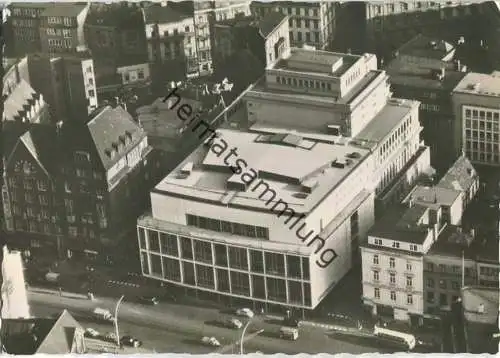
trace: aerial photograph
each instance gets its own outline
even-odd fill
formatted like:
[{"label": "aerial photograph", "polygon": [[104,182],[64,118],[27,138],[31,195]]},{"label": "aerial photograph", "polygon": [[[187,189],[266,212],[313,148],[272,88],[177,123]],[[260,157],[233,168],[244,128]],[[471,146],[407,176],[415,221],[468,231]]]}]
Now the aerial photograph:
[{"label": "aerial photograph", "polygon": [[0,1],[2,70],[0,194],[0,354],[174,354],[227,355],[322,354],[499,354],[500,129],[500,1],[269,1],[178,1],[20,1]]}]

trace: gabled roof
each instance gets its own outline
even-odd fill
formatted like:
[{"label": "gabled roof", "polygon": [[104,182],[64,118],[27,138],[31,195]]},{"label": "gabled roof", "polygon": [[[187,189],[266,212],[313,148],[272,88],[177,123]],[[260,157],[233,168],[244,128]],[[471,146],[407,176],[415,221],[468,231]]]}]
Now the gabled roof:
[{"label": "gabled roof", "polygon": [[477,173],[475,169],[471,163],[468,158],[463,155],[453,164],[447,172],[442,178],[437,185],[438,187],[462,191],[468,191],[477,179]]},{"label": "gabled roof", "polygon": [[20,137],[13,149],[7,161],[7,167],[10,165],[12,160],[15,160],[15,154],[19,148],[24,147],[38,164],[42,170],[44,170],[48,176],[51,176],[57,166],[58,143],[57,138],[57,134],[53,127],[46,125],[37,124],[39,125],[34,125]]},{"label": "gabled roof", "polygon": [[281,23],[281,22],[288,16],[280,12],[274,11],[275,12],[270,12],[266,14],[263,18],[259,19],[258,24],[261,33],[264,37],[265,38],[273,32]]},{"label": "gabled roof", "polygon": [[91,120],[86,125],[98,155],[103,165],[106,170],[110,168],[117,162],[142,140],[146,135],[142,129],[133,120],[130,114],[120,106],[114,107],[106,106]]},{"label": "gabled roof", "polygon": [[41,343],[36,352],[38,354],[59,354],[72,353],[74,339],[76,330],[78,329],[83,331],[83,327],[75,320],[67,310],[64,310],[57,319],[45,338]]},{"label": "gabled roof", "polygon": [[21,80],[16,87],[4,101],[4,108],[3,119],[9,121],[17,120],[20,114],[26,111],[27,108],[31,108],[32,101],[40,96],[25,80]]}]

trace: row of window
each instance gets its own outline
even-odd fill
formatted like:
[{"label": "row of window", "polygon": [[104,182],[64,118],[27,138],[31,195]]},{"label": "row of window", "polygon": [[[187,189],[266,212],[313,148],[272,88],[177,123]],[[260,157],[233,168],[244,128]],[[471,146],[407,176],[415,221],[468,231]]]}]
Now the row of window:
[{"label": "row of window", "polygon": [[[373,270],[373,280],[376,282],[380,281],[380,271],[376,270]],[[394,273],[389,273],[389,280],[390,284],[396,284],[396,274]],[[411,276],[406,276],[406,286],[408,287],[412,287],[413,285],[413,277]]]},{"label": "row of window", "polygon": [[13,9],[12,10],[12,14],[15,16],[34,17],[39,17],[41,14],[45,9],[22,8],[15,8]]},{"label": "row of window", "polygon": [[261,275],[245,273],[221,268],[216,268],[209,266],[152,254],[148,254],[142,250],[141,255],[141,262],[143,273],[152,276],[192,286],[214,290],[223,293],[232,294],[264,300],[309,306],[311,305],[310,289],[310,283],[270,277],[265,277]]},{"label": "row of window", "polygon": [[466,149],[476,151],[483,151],[487,152],[498,153],[499,151],[499,144],[495,143],[489,143],[473,141],[468,140],[467,142],[466,140]]},{"label": "row of window", "polygon": [[496,121],[496,122],[500,121],[500,112],[489,111],[483,110],[474,110],[466,109],[465,112],[465,116],[466,118],[479,119],[490,121]]},{"label": "row of window", "polygon": [[[448,299],[448,295],[442,292],[439,296],[439,305],[442,306],[447,306],[449,303],[457,301],[459,297],[454,295],[452,296],[451,301]],[[436,303],[435,302],[435,293],[431,291],[428,291],[426,297],[426,301],[430,304]]]},{"label": "row of window", "polygon": [[466,129],[465,134],[465,138],[470,140],[471,139],[490,142],[498,143],[499,135],[498,133],[488,132],[479,131],[475,130]]},{"label": "row of window", "polygon": [[70,40],[64,39],[66,40],[58,39],[48,39],[48,44],[50,47],[54,47],[63,48],[69,49],[73,47],[73,43],[72,40]]},{"label": "row of window", "polygon": [[[437,265],[431,262],[426,262],[425,265],[425,271],[434,272],[449,273],[456,274],[460,274],[462,268],[458,265],[451,265],[439,264]],[[468,267],[465,267],[464,272],[465,270],[465,276],[470,277],[474,277],[475,271]]]},{"label": "row of window", "polygon": [[73,24],[73,19],[70,17],[58,17],[50,16],[48,17],[47,18],[47,23],[50,24],[63,24],[66,26],[72,26]]},{"label": "row of window", "polygon": [[[379,255],[377,254],[376,253],[373,257],[373,263],[374,265],[378,265],[380,264]],[[394,257],[390,257],[389,260],[389,267],[391,268],[395,268],[395,259]],[[411,271],[412,269],[412,264],[409,262],[407,262],[406,265],[406,269],[407,271]]]},{"label": "row of window", "polygon": [[302,258],[298,256],[263,251],[230,246],[200,240],[192,239],[188,237],[180,236],[139,228],[139,243],[141,250],[147,250],[153,253],[157,253],[175,258],[180,258],[222,267],[227,267],[238,270],[250,271],[256,273],[308,280],[310,279],[309,266],[308,258]]},{"label": "row of window", "polygon": [[289,38],[291,42],[295,41],[300,42],[304,41],[307,42],[319,43],[320,41],[320,33],[316,31],[310,32],[304,32],[305,36],[305,40],[302,32],[298,31],[297,33],[297,37],[295,40],[294,35],[294,34],[291,30],[289,33]]},{"label": "row of window", "polygon": [[493,276],[498,277],[499,272],[499,268],[489,267],[480,267],[479,269],[479,273],[480,275],[489,276]]},{"label": "row of window", "polygon": [[16,218],[14,222],[15,222],[15,231],[25,231],[33,233],[46,234],[62,234],[62,227],[56,224],[44,223],[40,223],[36,221],[32,220],[24,220],[20,218]]},{"label": "row of window", "polygon": [[314,9],[301,7],[285,7],[287,8],[283,8],[283,13],[290,15],[305,16],[319,17],[319,13],[318,9]]},{"label": "row of window", "polygon": [[392,152],[396,146],[400,144],[404,140],[406,139],[412,118],[412,115],[403,121],[403,122],[392,134],[384,143],[379,150],[379,155],[385,160]]},{"label": "row of window", "polygon": [[228,233],[241,236],[264,239],[269,239],[269,230],[264,227],[243,224],[221,220],[205,217],[186,214],[187,225],[209,230],[220,232]]},{"label": "row of window", "polygon": [[[298,19],[290,18],[289,21],[289,27],[292,28],[294,27],[294,21],[295,23],[295,27],[300,28],[302,27],[302,23],[304,25],[303,27],[307,29],[309,29],[311,26],[311,20],[307,19],[301,20],[303,19]],[[319,20],[312,20],[313,25],[314,29],[319,29]]]},{"label": "row of window", "polygon": [[435,104],[433,104],[421,103],[419,108],[422,110],[432,112],[439,112],[440,110],[440,106]]},{"label": "row of window", "polygon": [[[412,305],[413,303],[413,296],[412,294],[408,294],[406,295],[407,299],[407,303],[408,305]],[[390,299],[395,302],[397,299],[397,293],[394,291],[390,291]],[[380,299],[380,289],[378,288],[374,288],[374,296],[376,299]]]},{"label": "row of window", "polygon": [[63,29],[47,28],[46,31],[47,35],[52,36],[62,36],[65,38],[70,38],[72,37],[72,33],[70,29]]},{"label": "row of window", "polygon": [[467,128],[478,129],[483,131],[485,130],[489,131],[494,130],[498,130],[498,123],[494,122],[490,120],[476,120],[466,119],[465,123],[465,127]]},{"label": "row of window", "polygon": [[[435,288],[436,284],[435,280],[432,278],[428,278],[426,283],[428,288]],[[444,289],[448,289],[447,281],[442,279],[440,279],[438,283],[439,283],[439,288]],[[460,283],[457,281],[451,281],[451,286],[450,284],[451,289],[455,290],[459,290],[460,288]]]},{"label": "row of window", "polygon": [[21,178],[15,177],[11,177],[10,179],[9,177],[9,182],[11,189],[16,188],[18,187],[18,183],[22,180],[24,189],[29,190],[33,189],[36,183],[37,190],[41,191],[47,191],[50,189],[48,180],[42,179],[38,180],[30,178],[25,178],[23,181]]},{"label": "row of window", "polygon": [[322,81],[306,80],[299,79],[281,76],[276,76],[276,82],[281,84],[285,84],[289,86],[298,87],[308,88],[325,91],[326,90],[331,91],[332,87],[331,83],[327,83]]},{"label": "row of window", "polygon": [[496,164],[500,163],[500,156],[497,154],[493,155],[490,153],[480,153],[467,150],[466,152],[466,156],[473,161],[477,161],[485,163],[492,163]]},{"label": "row of window", "polygon": [[[24,194],[24,201],[27,203],[33,204],[37,202],[41,205],[45,206],[49,205],[49,197],[48,195],[44,195],[42,194],[37,196],[33,193],[29,192],[25,193]],[[12,189],[10,193],[12,203],[14,204],[20,202],[21,200],[21,194],[20,196],[18,190],[14,189]],[[36,198],[38,197],[38,201]]]}]

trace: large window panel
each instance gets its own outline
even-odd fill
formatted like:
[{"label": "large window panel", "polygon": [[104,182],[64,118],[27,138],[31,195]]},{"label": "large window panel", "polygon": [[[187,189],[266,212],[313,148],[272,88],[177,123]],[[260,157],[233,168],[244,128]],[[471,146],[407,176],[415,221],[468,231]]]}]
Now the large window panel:
[{"label": "large window panel", "polygon": [[179,260],[166,257],[163,257],[164,278],[166,279],[175,281],[180,282],[181,280],[180,268],[180,264]]},{"label": "large window panel", "polygon": [[253,297],[255,298],[264,299],[266,298],[265,291],[265,287],[264,276],[252,275],[252,281]]},{"label": "large window panel", "polygon": [[264,264],[263,253],[262,251],[250,250],[251,267],[251,271],[253,272],[260,273],[264,273]]},{"label": "large window panel", "polygon": [[268,277],[267,279],[268,299],[271,300],[279,302],[286,302],[286,285],[285,280],[281,279],[272,278]]},{"label": "large window panel", "polygon": [[227,247],[224,245],[218,244],[214,244],[215,256],[216,265],[219,266],[227,267],[228,264],[227,259]]},{"label": "large window panel", "polygon": [[200,265],[196,265],[197,281],[197,285],[200,287],[210,288],[211,289],[215,289],[214,276],[213,268],[208,266]]},{"label": "large window panel", "polygon": [[248,274],[244,273],[236,272],[233,271],[230,273],[231,277],[231,283],[232,293],[234,294],[241,295],[249,297],[250,296],[249,279]]},{"label": "large window panel", "polygon": [[149,247],[149,251],[156,252],[160,252],[159,240],[157,231],[149,230],[148,231]]},{"label": "large window panel", "polygon": [[191,260],[193,259],[193,255],[192,248],[191,239],[186,237],[180,237],[181,249],[182,258]]},{"label": "large window panel", "polygon": [[235,269],[248,270],[247,250],[243,248],[233,247],[229,247],[229,251],[230,267]]},{"label": "large window panel", "polygon": [[287,276],[291,278],[302,278],[301,275],[301,261],[299,256],[297,256],[287,255]]},{"label": "large window panel", "polygon": [[304,302],[305,306],[310,307],[311,305],[311,288],[309,283],[304,283]]},{"label": "large window panel", "polygon": [[150,254],[151,266],[151,275],[160,277],[164,276],[162,274],[162,268],[161,257],[160,255]]},{"label": "large window panel", "polygon": [[211,244],[208,242],[196,240],[194,240],[195,256],[195,260],[199,262],[209,263],[212,264],[212,251]]},{"label": "large window panel", "polygon": [[195,285],[195,276],[194,267],[192,263],[183,261],[185,262],[182,262],[183,267],[184,279],[184,283],[187,284],[191,285]]},{"label": "large window panel", "polygon": [[216,269],[217,273],[217,287],[218,291],[230,293],[229,276],[228,271],[223,269]]},{"label": "large window panel", "polygon": [[285,275],[284,256],[281,254],[266,252],[265,254],[266,272],[267,274],[274,275],[283,276]]},{"label": "large window panel", "polygon": [[177,237],[174,235],[164,233],[160,233],[160,240],[161,250],[162,254],[178,257],[178,248]]},{"label": "large window panel", "polygon": [[303,304],[302,299],[302,284],[301,282],[289,280],[288,282],[289,302],[293,304],[298,304],[302,305]]},{"label": "large window panel", "polygon": [[309,259],[304,257],[303,256],[302,261],[303,279],[306,280],[310,280],[309,260]]},{"label": "large window panel", "polygon": [[143,251],[141,251],[140,257],[143,274],[149,275],[150,274],[148,260],[148,256],[147,252]]},{"label": "large window panel", "polygon": [[141,228],[138,228],[139,242],[140,249],[146,250],[147,249],[146,244],[145,229]]}]

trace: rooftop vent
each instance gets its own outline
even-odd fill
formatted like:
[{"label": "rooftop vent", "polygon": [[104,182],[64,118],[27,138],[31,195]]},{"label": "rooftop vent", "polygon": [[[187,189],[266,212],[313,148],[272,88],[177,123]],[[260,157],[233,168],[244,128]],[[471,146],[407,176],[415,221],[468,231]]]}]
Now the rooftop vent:
[{"label": "rooftop vent", "polygon": [[188,176],[190,175],[193,169],[193,162],[187,162],[183,167],[180,172],[182,174],[186,174]]},{"label": "rooftop vent", "polygon": [[430,41],[430,46],[435,49],[436,48],[437,48],[438,43],[435,41]]},{"label": "rooftop vent", "polygon": [[347,154],[346,157],[353,159],[357,159],[361,158],[362,155],[358,152],[354,152]]},{"label": "rooftop vent", "polygon": [[345,161],[341,160],[335,160],[331,162],[331,167],[343,169],[347,165]]},{"label": "rooftop vent", "polygon": [[309,196],[308,195],[307,193],[303,193],[300,192],[292,194],[293,197],[301,199],[305,199]]},{"label": "rooftop vent", "polygon": [[327,125],[327,129],[328,133],[333,135],[338,136],[340,135],[341,127],[340,125]]},{"label": "rooftop vent", "polygon": [[481,303],[480,305],[479,303],[478,309],[478,313],[483,314],[485,312],[485,308],[483,303]]},{"label": "rooftop vent", "polygon": [[480,86],[480,83],[472,83],[474,84],[469,84],[467,85],[467,89],[476,91],[479,90]]},{"label": "rooftop vent", "polygon": [[189,177],[189,174],[184,173],[180,172],[174,177],[177,179],[185,179]]}]

